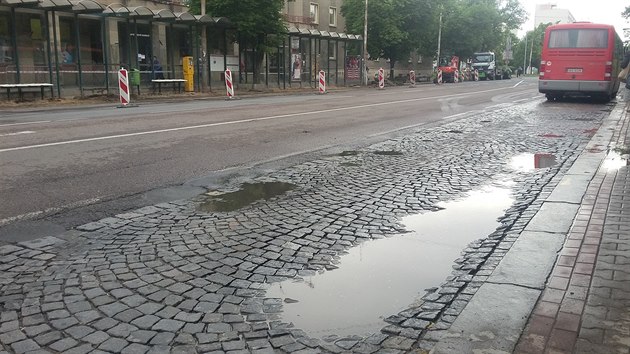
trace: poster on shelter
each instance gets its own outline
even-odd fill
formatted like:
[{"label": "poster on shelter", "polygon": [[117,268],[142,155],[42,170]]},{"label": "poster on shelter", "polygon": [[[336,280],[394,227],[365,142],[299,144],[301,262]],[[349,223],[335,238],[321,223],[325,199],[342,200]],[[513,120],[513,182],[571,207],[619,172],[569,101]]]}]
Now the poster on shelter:
[{"label": "poster on shelter", "polygon": [[359,80],[360,78],[360,69],[361,57],[359,56],[347,56],[346,58],[345,65],[345,69],[346,79],[349,80]]},{"label": "poster on shelter", "polygon": [[302,65],[303,63],[301,59],[300,54],[293,54],[292,59],[291,68],[292,72],[291,77],[293,81],[301,81]]}]

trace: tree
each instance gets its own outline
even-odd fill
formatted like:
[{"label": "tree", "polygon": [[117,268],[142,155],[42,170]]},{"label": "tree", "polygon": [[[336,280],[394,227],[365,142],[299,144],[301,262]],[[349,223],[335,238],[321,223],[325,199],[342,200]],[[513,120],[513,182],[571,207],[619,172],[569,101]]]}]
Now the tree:
[{"label": "tree", "polygon": [[[206,7],[206,12],[216,17],[227,17],[236,27],[236,31],[237,35],[232,39],[238,42],[242,49],[246,47],[254,49],[254,82],[258,82],[259,75],[264,53],[273,51],[281,43],[280,40],[287,31],[284,21],[281,14],[284,4],[284,0],[267,0],[263,1],[257,0],[207,0]],[[200,0],[189,0],[188,4],[192,13],[200,14]]]},{"label": "tree", "polygon": [[[416,51],[421,48],[420,39],[425,37],[433,25],[436,12],[432,1],[428,0],[370,0],[369,4],[367,49],[371,58],[385,58],[390,60],[390,78],[393,78],[393,69],[396,62],[402,60],[407,60],[411,52]],[[365,0],[345,0],[341,8],[341,12],[346,21],[347,31],[353,33],[363,33],[364,23]]]}]

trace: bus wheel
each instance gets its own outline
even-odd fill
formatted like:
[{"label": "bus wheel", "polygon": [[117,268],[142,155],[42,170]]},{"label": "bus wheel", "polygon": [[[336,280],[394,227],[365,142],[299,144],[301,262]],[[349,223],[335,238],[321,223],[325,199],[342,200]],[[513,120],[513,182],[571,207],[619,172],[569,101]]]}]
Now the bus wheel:
[{"label": "bus wheel", "polygon": [[555,101],[559,99],[559,96],[551,94],[546,94],[545,96],[548,101]]}]

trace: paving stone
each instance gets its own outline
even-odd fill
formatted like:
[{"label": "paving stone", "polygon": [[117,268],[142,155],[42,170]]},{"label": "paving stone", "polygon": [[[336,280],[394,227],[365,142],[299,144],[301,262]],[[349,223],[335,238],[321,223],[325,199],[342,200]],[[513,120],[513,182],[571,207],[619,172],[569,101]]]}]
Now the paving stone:
[{"label": "paving stone", "polygon": [[40,347],[34,340],[30,339],[26,339],[21,341],[12,343],[11,347],[15,353],[20,354],[33,351],[40,349]]},{"label": "paving stone", "polygon": [[49,344],[50,343],[60,340],[62,337],[61,332],[57,331],[53,331],[47,333],[38,335],[33,339],[41,346],[45,346]]},{"label": "paving stone", "polygon": [[63,352],[68,350],[73,347],[75,347],[78,343],[77,341],[72,338],[66,337],[51,344],[49,347],[50,348],[54,350],[59,352]]},{"label": "paving stone", "polygon": [[184,323],[184,322],[176,320],[166,319],[161,319],[160,321],[155,324],[152,328],[153,330],[158,331],[164,331],[175,332],[179,330],[183,327]]},{"label": "paving stone", "polygon": [[171,343],[175,336],[175,334],[174,333],[164,332],[159,332],[151,339],[150,344],[153,345],[167,345]]},{"label": "paving stone", "polygon": [[131,342],[138,343],[146,344],[158,333],[154,331],[142,330],[136,330],[138,331],[131,332],[129,336],[126,339]]},{"label": "paving stone", "polygon": [[144,345],[137,343],[132,343],[123,349],[120,353],[123,354],[143,354],[148,352],[150,348],[149,346]]},{"label": "paving stone", "polygon": [[122,349],[129,345],[129,344],[130,343],[123,339],[119,338],[114,338],[110,337],[99,345],[98,348],[109,352],[118,353],[122,351]]}]

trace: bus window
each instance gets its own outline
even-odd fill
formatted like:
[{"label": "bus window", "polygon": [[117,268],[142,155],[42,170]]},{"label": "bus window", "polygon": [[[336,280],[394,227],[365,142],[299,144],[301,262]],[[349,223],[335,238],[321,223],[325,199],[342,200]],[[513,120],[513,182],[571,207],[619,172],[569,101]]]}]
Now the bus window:
[{"label": "bus window", "polygon": [[559,30],[554,30],[550,32],[549,41],[549,48],[608,48],[608,31],[605,29],[561,29]]}]

